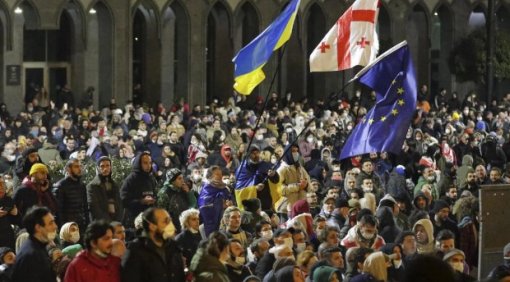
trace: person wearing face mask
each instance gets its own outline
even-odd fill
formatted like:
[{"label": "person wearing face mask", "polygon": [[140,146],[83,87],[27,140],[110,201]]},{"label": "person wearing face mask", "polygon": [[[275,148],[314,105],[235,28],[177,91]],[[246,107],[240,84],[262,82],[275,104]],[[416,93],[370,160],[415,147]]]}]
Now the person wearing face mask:
[{"label": "person wearing face mask", "polygon": [[184,263],[182,257],[182,252],[173,238],[175,234],[175,228],[169,214],[165,209],[152,207],[143,212],[142,216],[143,234],[131,243],[130,243],[122,261],[121,277],[122,281],[126,282],[145,281],[149,282],[156,281],[185,281]]},{"label": "person wearing face mask", "polygon": [[302,154],[302,159],[303,157],[304,162],[308,162],[311,158],[311,152],[312,150],[317,148],[318,150],[316,143],[316,138],[312,132],[308,132],[305,136],[306,136],[306,138],[299,141],[299,149]]},{"label": "person wearing face mask", "polygon": [[444,261],[446,262],[452,267],[455,272],[455,281],[461,281],[466,282],[477,281],[475,278],[465,273],[464,272],[464,265],[465,257],[464,252],[458,249],[452,249],[444,255],[443,260]]},{"label": "person wearing face mask", "polygon": [[179,215],[184,211],[190,208],[195,208],[197,204],[197,200],[193,191],[188,186],[180,170],[176,168],[172,168],[167,173],[167,179],[158,194],[156,206],[165,209],[170,213],[174,226],[176,226],[178,234],[181,230],[179,220]]},{"label": "person wearing face mask", "polygon": [[82,167],[80,161],[76,159],[71,159],[66,164],[66,177],[54,184],[53,191],[57,200],[58,206],[57,222],[61,225],[67,222],[76,222],[82,233],[85,230],[89,222],[89,211],[86,188],[85,184],[81,181],[82,171]]},{"label": "person wearing face mask", "polygon": [[[277,258],[285,256],[291,256],[292,253],[293,243],[292,235],[290,231],[286,229],[277,229],[274,233],[273,237],[275,245],[267,252],[261,257],[256,267],[255,273],[261,280],[273,267],[273,265]],[[286,248],[285,254],[284,256],[282,252],[280,255],[280,250],[283,250],[283,248]]]},{"label": "person wearing face mask", "polygon": [[181,226],[181,232],[175,238],[176,241],[181,249],[186,260],[186,264],[189,266],[193,256],[198,248],[198,246],[201,240],[204,239],[199,231],[199,225],[200,223],[199,218],[200,214],[198,210],[194,209],[189,209],[181,213],[179,219]]},{"label": "person wearing face mask", "polygon": [[392,243],[388,243],[381,248],[380,251],[389,256],[390,260],[390,265],[387,270],[388,272],[388,282],[393,282],[404,281],[405,267],[402,261],[403,257],[402,252],[402,248],[400,245]]},{"label": "person wearing face mask", "polygon": [[121,258],[112,255],[113,239],[113,229],[105,220],[99,220],[91,223],[85,232],[85,241],[86,250],[78,254],[69,265],[66,272],[64,280],[69,282],[78,281],[88,281],[92,280],[98,282],[107,281],[120,282],[120,270]]},{"label": "person wearing face mask", "polygon": [[77,223],[73,222],[68,222],[63,225],[60,229],[59,237],[61,241],[61,248],[65,248],[72,245],[79,244],[80,244],[80,232]]},{"label": "person wearing face mask", "polygon": [[16,261],[13,267],[12,282],[36,281],[47,282],[56,282],[56,275],[52,268],[52,264],[45,247],[49,244],[56,238],[57,225],[53,216],[49,209],[45,207],[33,207],[27,211],[23,219],[23,223],[29,235],[29,237],[17,254]]},{"label": "person wearing face mask", "polygon": [[230,256],[227,260],[225,265],[227,269],[228,275],[231,282],[240,282],[244,281],[244,279],[252,274],[251,270],[246,266],[247,261],[246,258],[246,254],[245,250],[242,246],[240,241],[236,239],[230,239],[229,242]]},{"label": "person wearing face mask", "polygon": [[230,282],[227,270],[225,264],[230,255],[229,248],[230,243],[227,237],[222,232],[214,232],[209,235],[208,240],[203,242],[191,261],[190,270],[196,282],[204,282],[208,281],[221,282]]},{"label": "person wearing face mask", "polygon": [[366,247],[371,248],[377,251],[385,244],[384,240],[381,236],[377,234],[377,219],[373,215],[369,214],[363,214],[356,225],[349,230],[347,236],[341,240],[341,245],[348,249],[352,247]]},{"label": "person wearing face mask", "polygon": [[[245,161],[242,162],[237,169],[235,175],[237,180],[235,183],[236,198],[238,205],[242,205],[242,200],[252,198],[257,198],[261,201],[261,210],[271,210],[274,208],[274,204],[281,198],[277,190],[277,186],[280,181],[279,174],[273,170],[271,164],[260,159],[260,147],[253,145],[248,150],[248,155]],[[264,180],[269,179],[269,181]]]},{"label": "person wearing face mask", "polygon": [[294,144],[289,147],[284,157],[284,160],[287,166],[281,166],[278,170],[278,174],[280,175],[281,189],[281,193],[282,197],[277,205],[277,211],[286,221],[287,215],[290,211],[294,203],[299,200],[306,200],[306,194],[311,184],[311,180],[308,173],[301,164],[301,154],[297,145]]},{"label": "person wearing face mask", "polygon": [[204,227],[205,236],[207,236],[219,228],[224,209],[230,203],[232,198],[228,188],[223,181],[223,176],[222,169],[218,166],[211,166],[207,171],[206,180],[203,184],[198,199],[198,205]]}]

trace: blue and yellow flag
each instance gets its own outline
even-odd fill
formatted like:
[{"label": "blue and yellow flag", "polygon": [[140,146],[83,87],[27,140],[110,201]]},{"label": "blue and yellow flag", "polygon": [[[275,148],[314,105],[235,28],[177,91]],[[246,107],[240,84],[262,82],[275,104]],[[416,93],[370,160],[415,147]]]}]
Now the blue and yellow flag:
[{"label": "blue and yellow flag", "polygon": [[417,92],[416,80],[411,56],[407,42],[404,41],[386,52],[378,58],[370,65],[360,71],[353,80],[359,78],[360,82],[374,90],[376,94],[376,104],[355,127],[342,149],[340,159],[372,152],[390,152],[399,154],[416,108]]},{"label": "blue and yellow flag", "polygon": [[257,85],[258,85],[265,79],[265,75],[261,68],[266,64],[273,52],[279,48],[288,41],[292,33],[295,18],[300,4],[300,0],[292,0],[280,15],[276,18],[274,22],[270,25],[250,43],[240,50],[238,54],[234,57],[233,61],[235,65],[235,80],[234,89],[241,94],[245,95],[249,95]]}]

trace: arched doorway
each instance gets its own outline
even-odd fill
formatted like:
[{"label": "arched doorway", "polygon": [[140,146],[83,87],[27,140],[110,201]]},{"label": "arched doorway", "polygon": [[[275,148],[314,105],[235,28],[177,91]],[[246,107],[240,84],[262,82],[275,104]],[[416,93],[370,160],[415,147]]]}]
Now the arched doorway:
[{"label": "arched doorway", "polygon": [[[429,24],[428,16],[425,8],[419,3],[412,9],[408,16],[407,25],[407,37],[408,43],[412,51],[413,59],[416,69],[417,79],[417,83],[421,88],[421,85],[427,85],[429,88],[430,79],[429,81],[430,69],[430,51]],[[430,99],[430,90],[425,98]]]},{"label": "arched doorway", "polygon": [[[326,33],[326,26],[324,14],[318,3],[313,3],[309,10],[307,21],[307,59],[318,44],[319,44]],[[310,73],[309,60],[305,60],[307,61],[307,80],[306,95],[310,101],[315,98],[323,97],[325,93],[325,77],[327,74],[322,72]]]},{"label": "arched doorway", "polygon": [[226,8],[223,3],[218,1],[213,7],[208,15],[207,24],[207,37],[206,62],[207,76],[206,95],[208,103],[217,98],[221,100],[225,100],[232,95],[233,87],[233,65],[232,61],[233,55],[233,47],[231,37],[230,16]]},{"label": "arched doorway", "polygon": [[162,19],[162,46],[168,46],[162,49],[162,87],[163,91],[161,99],[165,105],[169,105],[179,98],[184,98],[188,101],[189,90],[188,86],[189,76],[189,54],[188,50],[189,40],[189,18],[181,2],[179,1],[173,1],[171,5],[167,7],[164,11]]},{"label": "arched doorway", "polygon": [[443,5],[438,8],[431,17],[431,71],[430,78],[431,76],[430,92],[434,98],[441,90],[443,87],[449,93],[451,93],[451,73],[448,62],[453,44],[453,33],[452,14],[448,7]]},{"label": "arched doorway", "polygon": [[[237,50],[236,53],[242,48],[251,42],[259,33],[259,17],[257,12],[252,3],[247,1],[241,7],[238,12],[236,16],[236,21],[237,23],[234,28],[235,36],[234,49]],[[254,101],[255,97],[260,96],[260,88],[257,86],[247,98]]]},{"label": "arched doorway", "polygon": [[[87,63],[94,67],[90,68],[98,70],[95,76],[89,80],[95,84],[85,86],[91,91],[90,87],[97,88],[92,91],[94,95],[92,102],[101,108],[109,105],[114,96],[113,85],[113,68],[114,62],[113,57],[113,17],[111,11],[104,1],[97,1],[88,12],[88,40],[89,44],[87,49],[92,61]],[[88,90],[83,96],[80,102],[83,106],[91,102],[88,99]]]},{"label": "arched doorway", "polygon": [[159,101],[161,96],[161,50],[158,27],[158,23],[157,8],[153,6],[151,1],[146,1],[142,0],[136,7],[134,14],[132,34],[132,69],[133,93],[133,102],[136,104],[146,104],[151,107],[156,105],[157,101]]}]

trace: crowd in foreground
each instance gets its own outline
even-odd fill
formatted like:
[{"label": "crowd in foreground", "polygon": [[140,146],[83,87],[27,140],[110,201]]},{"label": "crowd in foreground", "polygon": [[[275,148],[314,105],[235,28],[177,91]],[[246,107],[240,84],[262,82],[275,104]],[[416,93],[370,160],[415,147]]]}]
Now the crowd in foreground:
[{"label": "crowd in foreground", "polygon": [[[276,92],[266,101],[259,97],[253,105],[244,97],[235,95],[223,103],[215,99],[205,107],[188,105],[182,99],[167,109],[162,103],[153,108],[143,107],[136,101],[121,108],[114,103],[98,111],[86,104],[77,107],[69,97],[60,97],[59,102],[41,103],[38,95],[28,102],[25,110],[12,117],[4,103],[0,105],[0,174],[0,281],[359,281],[477,281],[479,230],[479,198],[484,185],[510,183],[510,166],[506,166],[510,153],[510,94],[488,106],[471,93],[462,101],[443,90],[430,100],[426,87],[421,87],[419,103],[400,153],[375,152],[342,160],[337,158],[349,134],[375,101],[375,95],[356,92],[353,98],[341,97],[335,102],[293,100],[289,92],[281,99]],[[485,281],[510,281],[510,244],[504,247],[502,263],[490,272]]]}]

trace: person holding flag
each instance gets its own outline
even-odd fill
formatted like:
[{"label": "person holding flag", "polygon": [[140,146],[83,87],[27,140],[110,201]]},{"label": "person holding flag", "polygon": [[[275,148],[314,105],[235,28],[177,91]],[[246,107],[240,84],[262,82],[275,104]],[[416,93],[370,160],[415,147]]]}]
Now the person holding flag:
[{"label": "person holding flag", "polygon": [[235,186],[235,193],[237,205],[243,209],[242,202],[243,199],[258,198],[261,202],[261,210],[274,210],[274,204],[280,199],[279,184],[279,174],[274,170],[272,168],[271,164],[265,161],[261,161],[260,156],[260,149],[255,145],[251,145],[247,153],[248,155],[247,159],[243,161],[236,171],[236,176],[237,180]]}]

